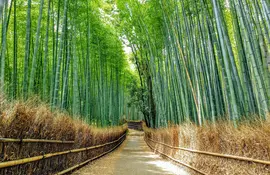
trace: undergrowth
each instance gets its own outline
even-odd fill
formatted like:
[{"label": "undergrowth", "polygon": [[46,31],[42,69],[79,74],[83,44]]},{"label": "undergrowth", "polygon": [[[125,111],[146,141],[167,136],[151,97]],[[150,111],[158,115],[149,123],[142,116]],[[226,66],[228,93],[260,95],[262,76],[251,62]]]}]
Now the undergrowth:
[{"label": "undergrowth", "polygon": [[[37,156],[49,153],[59,152],[69,150],[103,144],[116,140],[125,133],[127,129],[126,125],[116,127],[104,128],[98,128],[94,126],[90,126],[82,120],[74,119],[66,113],[58,111],[51,112],[50,107],[48,105],[40,103],[40,101],[35,98],[26,102],[18,101],[9,102],[2,96],[0,96],[0,138],[29,139],[43,139],[50,140],[75,141],[75,144],[62,144],[40,143],[0,143],[0,162],[4,162],[8,161]],[[20,168],[16,167],[1,169],[0,174],[39,174],[53,174],[63,170],[109,150],[119,143],[114,143],[114,144],[89,151],[61,156],[56,157],[20,166]]]},{"label": "undergrowth", "polygon": [[[249,121],[241,122],[237,128],[230,122],[220,121],[214,124],[207,123],[201,127],[191,123],[186,123],[182,125],[168,128],[158,129],[151,129],[144,126],[145,135],[148,138],[174,146],[188,148],[195,150],[205,151],[209,152],[239,156],[268,161],[270,160],[270,120],[264,121],[257,120],[251,122]],[[249,162],[223,158],[204,155],[196,153],[192,153],[185,151],[175,150],[150,142],[152,146],[153,146],[160,151],[165,153],[193,166],[198,169],[208,174],[215,175],[227,174],[234,175],[270,175],[270,166]],[[190,172],[196,174],[192,171]]]}]

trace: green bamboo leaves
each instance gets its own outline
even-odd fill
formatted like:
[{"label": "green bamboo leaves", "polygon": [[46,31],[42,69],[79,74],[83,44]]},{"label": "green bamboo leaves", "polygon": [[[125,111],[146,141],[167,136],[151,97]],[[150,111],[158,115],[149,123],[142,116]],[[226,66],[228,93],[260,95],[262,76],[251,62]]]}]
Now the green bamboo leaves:
[{"label": "green bamboo leaves", "polygon": [[[136,58],[136,65],[147,65],[153,82],[153,91],[156,110],[156,115],[150,118],[151,127],[167,126],[171,123],[179,124],[189,120],[201,125],[207,120],[214,122],[220,119],[225,119],[231,121],[237,126],[237,122],[244,119],[265,118],[269,112],[269,72],[266,61],[269,56],[269,9],[269,2],[264,0],[257,1],[243,0],[192,0],[153,0],[141,3],[130,0],[125,2],[119,1],[118,4],[123,21],[128,21],[132,25],[131,30],[123,26],[124,33],[135,47],[133,47],[133,53]],[[142,76],[143,84],[147,84],[147,76]],[[141,75],[143,71],[138,66],[138,71]],[[144,119],[148,121],[148,115]]]},{"label": "green bamboo leaves", "polygon": [[[67,111],[90,123],[101,126],[118,125],[120,120],[124,116],[131,119],[139,119],[143,115],[147,125],[153,128],[178,124],[189,121],[202,125],[208,121],[215,122],[221,119],[231,121],[237,126],[238,121],[257,118],[266,119],[269,113],[270,101],[270,20],[269,16],[270,8],[269,0],[151,0],[147,1],[127,0],[108,1],[50,0],[28,0],[26,4],[21,0],[14,0],[9,3],[5,1],[2,18],[0,77],[0,87],[13,99],[22,97],[26,99],[34,95],[39,95],[45,102],[50,102],[53,110],[57,108]],[[125,38],[128,42],[132,52],[131,59],[136,67],[136,75],[130,71],[120,38]]]},{"label": "green bamboo leaves", "polygon": [[4,92],[12,99],[21,98],[27,99],[37,95],[44,101],[51,104],[52,110],[60,109],[68,112],[93,125],[104,126],[119,125],[122,118],[128,115],[129,111],[126,99],[129,95],[127,91],[127,85],[134,75],[130,73],[118,32],[108,22],[103,20],[103,14],[99,11],[103,7],[100,1],[81,1],[59,0],[55,1],[49,0],[29,0],[25,2],[21,0],[14,0],[12,1],[5,1],[3,12],[1,29],[2,31],[1,44],[0,81],[1,93]]}]

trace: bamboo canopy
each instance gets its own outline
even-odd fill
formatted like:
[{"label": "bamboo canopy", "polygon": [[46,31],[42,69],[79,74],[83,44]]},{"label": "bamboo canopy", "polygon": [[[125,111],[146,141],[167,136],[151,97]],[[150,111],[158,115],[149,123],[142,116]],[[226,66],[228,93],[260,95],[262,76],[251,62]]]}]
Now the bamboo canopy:
[{"label": "bamboo canopy", "polygon": [[269,67],[270,43],[270,20],[269,16],[270,8],[270,1],[262,0],[180,0],[151,0],[142,2],[131,0],[118,0],[117,5],[120,12],[120,19],[124,23],[121,28],[128,41],[132,51],[132,55],[139,77],[140,87],[133,93],[141,107],[147,126],[152,128],[167,127],[171,125],[177,125],[187,122],[193,122],[200,126],[208,122],[214,123],[219,120],[232,122],[236,128],[242,121],[258,119],[263,121],[268,118],[270,109],[270,71]]},{"label": "bamboo canopy", "polygon": [[122,125],[121,120],[131,112],[137,113],[138,107],[132,108],[128,106],[128,99],[131,99],[128,88],[131,81],[136,80],[136,76],[129,68],[128,61],[124,52],[122,42],[119,38],[119,33],[113,27],[103,20],[103,16],[100,13],[99,1],[93,1],[88,0],[82,1],[60,0],[39,0],[35,2],[32,0],[13,0],[9,1],[1,1],[0,8],[1,24],[0,28],[2,32],[0,48],[0,91],[7,99],[14,100],[21,99],[25,100],[32,99],[33,96],[38,96],[42,102],[48,103],[53,110],[58,109],[62,111],[67,112],[73,116],[81,116],[82,119],[89,124],[93,124],[101,127]]}]

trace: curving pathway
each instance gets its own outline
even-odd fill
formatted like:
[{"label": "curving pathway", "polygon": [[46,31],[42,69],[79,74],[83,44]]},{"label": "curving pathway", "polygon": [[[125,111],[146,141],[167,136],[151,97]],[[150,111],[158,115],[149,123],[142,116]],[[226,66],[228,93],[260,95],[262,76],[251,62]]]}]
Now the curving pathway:
[{"label": "curving pathway", "polygon": [[73,175],[187,175],[189,174],[179,166],[171,162],[161,158],[161,157],[153,153],[143,140],[143,132],[133,131],[131,130],[126,140],[118,149],[102,158],[95,161],[89,164],[84,167],[73,173]]}]

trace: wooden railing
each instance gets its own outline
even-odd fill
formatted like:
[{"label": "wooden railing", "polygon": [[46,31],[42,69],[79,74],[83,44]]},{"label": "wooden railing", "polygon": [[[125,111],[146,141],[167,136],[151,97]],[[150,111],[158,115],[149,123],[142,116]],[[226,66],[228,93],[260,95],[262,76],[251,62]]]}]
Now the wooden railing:
[{"label": "wooden railing", "polygon": [[76,142],[73,141],[69,141],[57,140],[53,140],[37,139],[21,139],[5,138],[0,138],[0,143],[48,143],[63,144],[72,144]]},{"label": "wooden railing", "polygon": [[[117,143],[118,141],[119,143],[118,144],[108,151],[105,152],[97,156],[77,165],[61,172],[57,174],[65,174],[65,173],[73,170],[85,164],[102,156],[112,151],[116,148],[124,141],[126,136],[126,131],[123,135],[116,140],[103,144],[93,146],[84,148],[74,149],[66,151],[51,153],[46,154],[32,157],[15,160],[3,162],[0,163],[0,170],[6,168],[25,164],[35,162],[46,159],[58,156],[67,155],[72,153],[76,153],[83,152],[95,149],[100,148]],[[51,140],[46,140],[40,139],[42,140],[36,139],[16,139],[4,138],[0,138],[0,143],[44,143],[65,144],[73,144],[76,142],[72,141]]]},{"label": "wooden railing", "polygon": [[238,156],[225,154],[216,153],[203,151],[197,150],[181,147],[177,147],[169,145],[168,144],[157,141],[150,138],[145,137],[145,141],[150,148],[154,151],[157,152],[163,156],[164,156],[175,162],[180,164],[193,170],[200,174],[205,175],[207,175],[207,173],[203,172],[192,166],[174,158],[160,151],[152,146],[149,142],[151,142],[157,144],[162,145],[168,148],[176,150],[186,151],[192,153],[202,154],[210,156],[219,157],[223,158],[232,159],[240,161],[245,161],[250,162],[257,163],[265,165],[270,165],[270,161],[264,160],[255,159],[251,158]]}]

